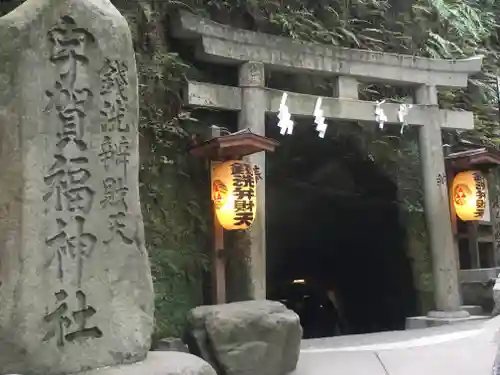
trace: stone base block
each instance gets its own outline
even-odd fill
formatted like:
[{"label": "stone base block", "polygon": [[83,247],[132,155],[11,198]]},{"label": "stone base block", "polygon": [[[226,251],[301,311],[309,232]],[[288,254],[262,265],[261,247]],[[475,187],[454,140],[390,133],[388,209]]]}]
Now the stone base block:
[{"label": "stone base block", "polygon": [[179,352],[164,352],[159,351],[155,352],[150,352],[145,360],[134,364],[108,367],[75,374],[76,375],[217,375],[214,369],[206,362],[200,358],[190,354]]},{"label": "stone base block", "polygon": [[427,315],[429,318],[440,319],[461,319],[468,318],[470,315],[467,311],[463,310],[459,309],[461,310],[451,311],[445,311],[433,310],[429,311]]},{"label": "stone base block", "polygon": [[189,328],[189,337],[188,344],[191,352],[199,355],[210,363],[221,373],[225,375],[284,375],[293,371],[296,367],[299,356],[302,332],[298,315],[281,304],[277,302],[263,300],[241,302],[212,306],[201,306],[191,310],[188,316]]},{"label": "stone base block", "polygon": [[433,327],[441,326],[449,324],[454,324],[467,322],[471,321],[482,320],[486,320],[490,318],[489,316],[477,315],[471,315],[464,318],[443,318],[424,316],[410,317],[406,319],[406,329],[419,329]]},{"label": "stone base block", "polygon": [[461,308],[466,311],[471,315],[477,316],[480,315],[487,315],[485,314],[484,314],[484,310],[482,306],[478,305],[462,305]]}]

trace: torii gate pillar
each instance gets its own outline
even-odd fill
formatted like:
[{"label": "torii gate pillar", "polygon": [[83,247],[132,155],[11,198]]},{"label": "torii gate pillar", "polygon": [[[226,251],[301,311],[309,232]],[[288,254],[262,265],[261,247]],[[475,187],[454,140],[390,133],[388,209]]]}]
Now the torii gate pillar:
[{"label": "torii gate pillar", "polygon": [[445,169],[439,112],[437,90],[435,86],[421,85],[416,89],[415,98],[416,104],[429,105],[428,112],[430,123],[426,126],[421,126],[419,130],[419,144],[423,178],[424,200],[427,230],[429,234],[430,246],[432,253],[433,273],[435,288],[435,295],[436,311],[429,312],[428,318],[448,319],[465,318],[469,316],[468,312],[461,310],[461,297],[459,289],[458,268],[455,246],[452,230],[447,182],[445,176]]},{"label": "torii gate pillar", "polygon": [[[254,299],[266,299],[266,247],[265,170],[266,157],[264,152],[261,152],[247,156],[249,163],[259,166],[261,172],[262,180],[257,186],[257,196],[259,200],[259,207],[253,224],[248,233],[250,241],[248,260],[248,270],[250,282],[250,296]],[[238,119],[238,126],[239,130],[248,128],[254,133],[258,135],[265,136],[265,123],[267,104],[266,100],[264,64],[256,62],[248,62],[241,65],[239,69],[239,85],[242,97],[241,104],[241,108]]]}]

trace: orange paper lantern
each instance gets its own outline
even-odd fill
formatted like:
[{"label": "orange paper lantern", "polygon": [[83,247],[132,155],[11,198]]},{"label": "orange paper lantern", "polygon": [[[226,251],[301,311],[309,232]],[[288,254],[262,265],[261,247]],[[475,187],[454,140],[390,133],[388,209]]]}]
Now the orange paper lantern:
[{"label": "orange paper lantern", "polygon": [[453,181],[451,193],[452,198],[456,213],[459,218],[464,221],[477,221],[482,219],[486,209],[488,196],[486,179],[480,171],[465,171],[456,175]]},{"label": "orange paper lantern", "polygon": [[256,214],[256,179],[254,169],[251,164],[245,162],[240,160],[230,160],[217,165],[213,171],[211,183],[212,185],[212,200],[214,204],[217,218],[222,227],[227,230],[240,230],[249,228],[253,222]]}]

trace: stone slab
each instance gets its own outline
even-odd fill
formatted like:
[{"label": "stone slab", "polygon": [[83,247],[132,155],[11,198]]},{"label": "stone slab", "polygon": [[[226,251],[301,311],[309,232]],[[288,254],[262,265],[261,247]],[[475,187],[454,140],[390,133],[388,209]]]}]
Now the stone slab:
[{"label": "stone slab", "polygon": [[352,375],[356,374],[369,375],[387,375],[382,365],[377,357],[377,354],[372,352],[352,352],[348,353],[333,352],[328,354],[320,353],[301,353],[296,370],[288,374],[291,375]]},{"label": "stone slab", "polygon": [[485,322],[477,320],[478,321],[469,321],[452,325],[446,325],[415,330],[405,330],[373,333],[339,336],[324,338],[302,340],[301,347],[301,351],[313,350],[334,349],[343,350],[346,348],[352,348],[379,345],[390,345],[400,342],[408,342],[436,336],[442,336],[459,332],[472,334],[482,328]]},{"label": "stone slab", "polygon": [[64,374],[102,366],[134,362],[143,359],[150,347],[153,320],[154,298],[148,256],[145,248],[138,182],[138,95],[135,57],[128,23],[108,0],[29,0],[0,19],[0,175],[0,353],[0,373]]},{"label": "stone slab", "polygon": [[468,283],[477,282],[482,282],[486,283],[492,280],[495,280],[500,271],[500,268],[495,268],[474,269],[468,270],[460,270],[459,273],[460,282],[463,283],[470,282]]},{"label": "stone slab", "polygon": [[458,324],[470,321],[480,321],[489,319],[489,316],[479,315],[472,315],[465,318],[445,319],[447,318],[434,318],[426,316],[410,317],[406,319],[406,329],[412,330],[413,329],[418,329],[454,324]]},{"label": "stone slab", "polygon": [[399,331],[308,340],[304,340],[298,366],[296,375],[323,374],[348,375],[362,373],[377,373],[382,366],[384,375],[419,375],[423,374],[450,375],[460,374],[490,375],[497,355],[499,340],[500,317],[483,322],[475,321],[452,325],[409,331]]},{"label": "stone slab", "polygon": [[206,362],[200,358],[190,354],[179,352],[150,352],[144,361],[132,364],[103,368],[76,374],[74,375],[217,375],[214,369]]},{"label": "stone slab", "polygon": [[246,61],[261,62],[273,69],[331,75],[348,75],[371,81],[395,82],[401,84],[422,84],[452,87],[466,87],[468,75],[480,72],[483,57],[479,56],[462,60],[442,60],[365,50],[342,48],[329,45],[317,44],[294,40],[290,38],[233,28],[200,17],[188,12],[182,12],[174,18],[175,24],[173,30],[175,36],[186,39],[201,38],[201,43],[196,56],[203,60],[217,63],[238,65]]},{"label": "stone slab", "polygon": [[[197,106],[222,109],[239,112],[242,108],[242,93],[240,88],[221,85],[190,81],[187,86],[185,96],[186,100],[185,104],[189,106]],[[323,98],[322,108],[326,119],[375,122],[374,110],[375,106],[373,102],[351,99]],[[439,112],[439,122],[442,128],[457,129],[473,129],[474,125],[472,112],[464,111],[441,110]],[[318,96],[288,92],[287,105],[292,116],[312,116]],[[422,126],[429,123],[428,106],[424,105],[414,105],[410,110],[407,117],[408,124]],[[266,89],[266,112],[273,113],[278,113],[283,91],[278,90]],[[399,104],[391,103],[385,103],[381,106],[388,118],[387,123],[399,124],[398,114]]]},{"label": "stone slab", "polygon": [[378,355],[389,375],[420,375],[424,374],[455,375],[487,375],[491,374],[492,369],[497,349],[496,343],[489,342],[485,340],[469,339],[463,339],[451,343],[445,344],[385,351],[379,351]]}]

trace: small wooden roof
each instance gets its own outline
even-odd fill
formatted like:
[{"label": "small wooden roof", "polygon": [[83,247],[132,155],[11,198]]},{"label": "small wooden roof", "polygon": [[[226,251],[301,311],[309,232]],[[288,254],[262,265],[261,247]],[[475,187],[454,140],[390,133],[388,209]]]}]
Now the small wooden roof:
[{"label": "small wooden roof", "polygon": [[219,160],[238,159],[244,156],[253,154],[262,151],[266,151],[273,152],[280,143],[270,138],[254,134],[250,129],[244,129],[244,130],[222,136],[216,137],[194,146],[188,151],[194,156],[207,158],[211,160]]},{"label": "small wooden roof", "polygon": [[500,152],[495,150],[486,148],[481,148],[452,153],[445,158],[445,162],[456,171],[460,171],[477,168],[481,169],[484,168],[489,168],[500,165]]}]

